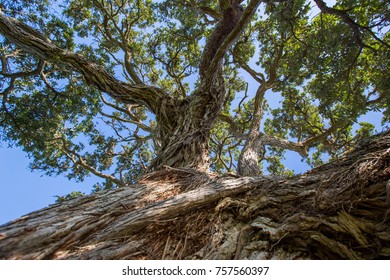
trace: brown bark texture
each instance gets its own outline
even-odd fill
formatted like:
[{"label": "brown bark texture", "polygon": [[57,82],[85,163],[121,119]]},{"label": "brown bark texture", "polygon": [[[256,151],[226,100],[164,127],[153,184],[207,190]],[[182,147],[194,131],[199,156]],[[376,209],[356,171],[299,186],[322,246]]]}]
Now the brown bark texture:
[{"label": "brown bark texture", "polygon": [[338,161],[324,165],[304,174],[292,178],[256,177],[241,177],[234,174],[217,175],[183,168],[168,168],[147,175],[138,184],[114,190],[99,192],[48,207],[24,216],[0,227],[0,259],[7,259],[390,259],[390,130],[368,140]]}]

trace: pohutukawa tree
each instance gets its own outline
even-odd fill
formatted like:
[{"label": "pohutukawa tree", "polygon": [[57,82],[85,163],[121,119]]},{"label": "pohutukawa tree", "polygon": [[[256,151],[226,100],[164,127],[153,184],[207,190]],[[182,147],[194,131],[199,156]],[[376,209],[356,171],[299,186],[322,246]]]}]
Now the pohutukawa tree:
[{"label": "pohutukawa tree", "polygon": [[[284,149],[296,151],[316,166],[324,152],[336,157],[372,131],[373,126],[363,122],[355,134],[351,128],[367,111],[385,111],[385,121],[389,118],[388,65],[389,45],[385,33],[388,22],[388,6],[381,1],[375,1],[365,8],[363,3],[341,1],[334,8],[322,1],[248,1],[122,1],[61,1],[57,3],[42,1],[3,2],[1,18],[2,100],[1,120],[4,139],[22,146],[33,158],[32,168],[42,170],[49,174],[66,173],[69,177],[81,179],[91,173],[106,179],[106,185],[122,186],[134,181],[137,175],[166,166],[175,167],[189,167],[205,171],[211,169],[218,172],[237,170],[242,175],[259,175],[262,171],[260,164],[268,160],[270,173],[285,173],[280,162]],[[281,105],[272,110],[265,96],[267,92],[270,99],[280,100]]]},{"label": "pohutukawa tree", "polygon": [[[360,120],[369,112],[380,112],[383,126],[390,120],[389,63],[390,59],[389,28],[389,8],[386,1],[340,0],[336,1],[272,0],[227,0],[213,1],[191,0],[156,1],[142,0],[116,0],[12,1],[4,0],[1,5],[0,19],[1,49],[0,96],[1,100],[0,119],[2,140],[22,147],[32,159],[31,168],[52,175],[62,174],[79,181],[92,174],[105,180],[95,186],[96,190],[128,186],[149,173],[170,170],[190,170],[211,175],[233,172],[238,176],[280,175],[284,178],[294,174],[283,166],[284,153],[289,150],[297,153],[312,167],[323,164],[324,159],[337,160],[374,132],[374,125]],[[386,180],[387,173],[379,179]]]}]

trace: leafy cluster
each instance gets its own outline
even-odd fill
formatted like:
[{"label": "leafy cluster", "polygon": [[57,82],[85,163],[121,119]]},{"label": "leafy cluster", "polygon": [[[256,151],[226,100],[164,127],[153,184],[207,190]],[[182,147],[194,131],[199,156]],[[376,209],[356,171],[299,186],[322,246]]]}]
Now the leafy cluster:
[{"label": "leafy cluster", "polygon": [[[330,158],[337,158],[360,141],[374,132],[375,126],[361,117],[373,112],[381,112],[383,127],[390,121],[390,81],[388,73],[390,58],[389,33],[389,8],[385,1],[339,0],[333,6],[323,1],[290,0],[286,1],[264,1],[232,48],[226,53],[223,63],[223,76],[227,93],[219,117],[212,127],[209,142],[211,169],[218,173],[235,171],[239,163],[241,151],[252,141],[256,141],[257,164],[271,174],[290,175],[294,173],[284,167],[285,150],[297,151],[309,165],[315,166]],[[52,176],[62,174],[79,181],[93,173],[105,181],[95,186],[96,190],[127,185],[136,181],[139,176],[147,172],[158,148],[155,115],[146,106],[121,102],[86,82],[82,74],[59,61],[55,63],[44,61],[18,47],[4,37],[0,37],[1,72],[0,77],[0,136],[3,141],[23,147],[31,158],[31,168]],[[177,100],[186,100],[199,84],[199,62],[207,39],[222,16],[217,1],[188,0],[184,1],[116,0],[12,1],[4,0],[0,12],[19,20],[37,30],[60,48],[65,49],[101,66],[116,79],[131,85],[148,84],[159,88]],[[249,3],[243,1],[243,9]]]}]

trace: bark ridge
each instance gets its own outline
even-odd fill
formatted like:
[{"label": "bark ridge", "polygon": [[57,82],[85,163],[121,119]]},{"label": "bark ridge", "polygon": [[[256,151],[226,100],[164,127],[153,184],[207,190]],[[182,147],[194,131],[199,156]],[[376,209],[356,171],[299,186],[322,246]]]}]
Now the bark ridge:
[{"label": "bark ridge", "polygon": [[97,193],[45,208],[27,215],[0,227],[0,259],[7,259],[389,259],[390,252],[390,131],[371,138],[337,162],[330,163],[293,178],[251,177],[241,177],[234,174],[217,175],[184,168],[167,168],[147,175],[137,184],[129,187]]}]

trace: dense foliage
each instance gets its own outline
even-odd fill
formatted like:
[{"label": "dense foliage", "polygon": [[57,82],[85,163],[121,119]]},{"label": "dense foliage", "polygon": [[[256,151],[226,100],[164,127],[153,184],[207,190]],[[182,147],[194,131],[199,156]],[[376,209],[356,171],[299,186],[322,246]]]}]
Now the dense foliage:
[{"label": "dense foliage", "polygon": [[[372,0],[305,1],[301,0],[275,1],[262,1],[249,23],[242,27],[241,34],[224,54],[222,64],[226,92],[221,110],[212,125],[209,137],[210,169],[219,173],[236,171],[246,153],[255,152],[256,174],[239,172],[244,175],[257,175],[264,173],[283,175],[293,174],[282,165],[286,150],[296,151],[310,166],[317,166],[325,160],[338,158],[357,143],[374,132],[375,126],[361,117],[376,111],[381,113],[383,127],[390,121],[390,81],[389,77],[390,45],[389,39],[390,11],[386,1]],[[96,189],[122,186],[136,181],[139,175],[150,171],[151,163],[161,150],[160,138],[156,136],[161,131],[155,111],[145,102],[125,102],[108,93],[86,78],[84,72],[52,58],[45,60],[4,36],[0,38],[1,71],[0,76],[0,136],[4,142],[23,147],[32,159],[31,168],[52,175],[62,174],[80,181],[92,173],[105,180]],[[199,66],[206,43],[222,16],[227,1],[177,0],[164,1],[136,0],[114,0],[14,1],[4,0],[1,5],[1,14],[17,19],[30,27],[31,33],[85,59],[98,65],[116,79],[129,85],[149,85],[157,88],[178,102],[189,102],[202,83],[199,73]],[[242,1],[242,10],[255,1]]]}]

